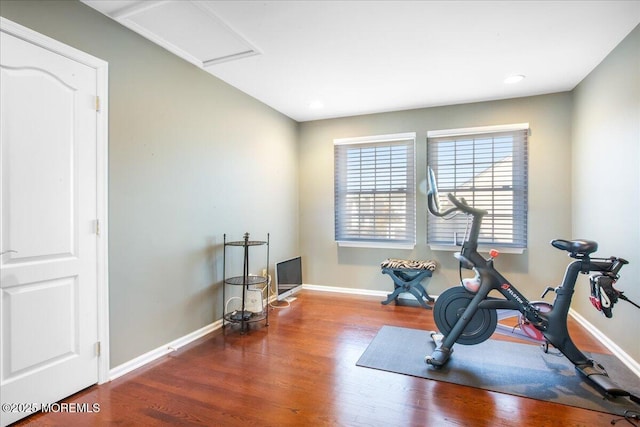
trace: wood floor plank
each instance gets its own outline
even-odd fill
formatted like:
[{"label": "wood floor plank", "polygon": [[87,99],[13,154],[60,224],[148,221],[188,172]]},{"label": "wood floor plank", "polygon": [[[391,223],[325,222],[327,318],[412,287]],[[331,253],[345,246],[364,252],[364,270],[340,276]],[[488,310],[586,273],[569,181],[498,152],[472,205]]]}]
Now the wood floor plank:
[{"label": "wood floor plank", "polygon": [[[431,312],[416,306],[380,305],[381,298],[304,290],[288,308],[277,308],[270,312],[270,326],[253,325],[249,333],[242,334],[234,327],[216,331],[150,365],[103,385],[91,387],[62,401],[69,404],[98,403],[101,411],[92,413],[41,413],[18,422],[15,426],[69,426],[84,425],[152,426],[172,425],[205,426],[555,426],[608,426],[613,417],[607,414],[441,382],[395,374],[356,366],[356,362],[383,325],[435,330]],[[585,351],[607,353],[607,349],[572,320],[570,330],[578,346]]]}]

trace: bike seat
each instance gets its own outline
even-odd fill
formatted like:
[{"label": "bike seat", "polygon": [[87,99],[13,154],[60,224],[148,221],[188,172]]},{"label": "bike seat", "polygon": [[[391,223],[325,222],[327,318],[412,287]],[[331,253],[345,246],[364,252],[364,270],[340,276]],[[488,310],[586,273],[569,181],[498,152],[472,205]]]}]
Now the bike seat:
[{"label": "bike seat", "polygon": [[586,256],[594,252],[599,248],[597,242],[588,240],[572,240],[570,241],[561,239],[551,240],[551,245],[556,248],[569,252],[572,257],[581,257]]}]

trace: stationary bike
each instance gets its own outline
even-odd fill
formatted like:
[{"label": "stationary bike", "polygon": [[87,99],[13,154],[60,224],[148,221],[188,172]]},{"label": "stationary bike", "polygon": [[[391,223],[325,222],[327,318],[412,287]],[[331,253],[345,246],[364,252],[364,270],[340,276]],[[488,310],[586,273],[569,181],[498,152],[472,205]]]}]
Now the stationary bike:
[{"label": "stationary bike", "polygon": [[[475,271],[475,278],[462,280],[462,285],[448,289],[437,298],[433,311],[435,323],[442,335],[442,340],[436,339],[436,347],[432,354],[425,357],[425,362],[437,368],[446,364],[452,353],[454,343],[469,345],[479,344],[489,338],[496,330],[499,311],[518,310],[520,317],[519,325],[530,337],[554,346],[575,365],[576,370],[590,380],[606,395],[628,397],[640,406],[640,398],[621,388],[612,381],[602,366],[582,353],[573,342],[567,329],[567,319],[575,284],[579,274],[591,274],[592,304],[610,318],[613,306],[620,298],[638,306],[613,287],[620,269],[629,262],[619,257],[601,258],[592,258],[591,254],[597,250],[597,243],[589,240],[554,240],[550,243],[556,248],[567,252],[574,260],[567,267],[562,284],[555,288],[548,287],[542,296],[551,291],[555,293],[553,304],[540,301],[531,302],[494,268],[494,251],[488,260],[478,253],[478,240],[483,218],[489,212],[470,206],[465,200],[449,193],[448,198],[453,207],[441,212],[434,172],[429,167],[428,209],[432,215],[447,219],[457,214],[467,215],[471,220],[471,226],[466,236],[460,252],[455,255],[461,267]],[[489,296],[490,291],[498,291],[504,298]]]}]

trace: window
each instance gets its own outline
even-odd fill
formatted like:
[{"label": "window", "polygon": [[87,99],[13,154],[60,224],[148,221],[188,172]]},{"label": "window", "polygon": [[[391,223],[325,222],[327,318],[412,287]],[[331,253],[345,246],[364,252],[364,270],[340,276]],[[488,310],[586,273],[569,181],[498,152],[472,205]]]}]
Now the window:
[{"label": "window", "polygon": [[[496,126],[428,132],[427,143],[428,164],[435,172],[442,203],[450,204],[444,195],[454,193],[458,198],[464,197],[471,206],[487,210],[489,214],[484,217],[479,239],[479,245],[490,245],[507,251],[520,252],[527,247],[527,193],[528,187],[527,152],[528,124]],[[450,220],[430,216],[428,220],[428,243],[434,249],[444,246],[454,246],[461,245],[467,229],[467,218],[459,215]]]},{"label": "window", "polygon": [[335,239],[342,246],[390,247],[413,248],[415,241],[415,133],[398,134],[334,140],[335,182]]}]

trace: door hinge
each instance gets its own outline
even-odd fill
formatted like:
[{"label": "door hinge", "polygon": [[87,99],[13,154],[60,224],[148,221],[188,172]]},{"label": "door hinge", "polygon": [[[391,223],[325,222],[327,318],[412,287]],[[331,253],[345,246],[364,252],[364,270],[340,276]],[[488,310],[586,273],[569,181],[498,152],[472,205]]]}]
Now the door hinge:
[{"label": "door hinge", "polygon": [[95,106],[96,112],[100,112],[100,100],[99,96],[95,96]]},{"label": "door hinge", "polygon": [[98,357],[101,355],[101,341],[100,343],[99,341],[95,343],[95,352]]},{"label": "door hinge", "polygon": [[95,234],[98,236],[100,236],[100,224],[99,219],[96,219],[95,222]]}]

